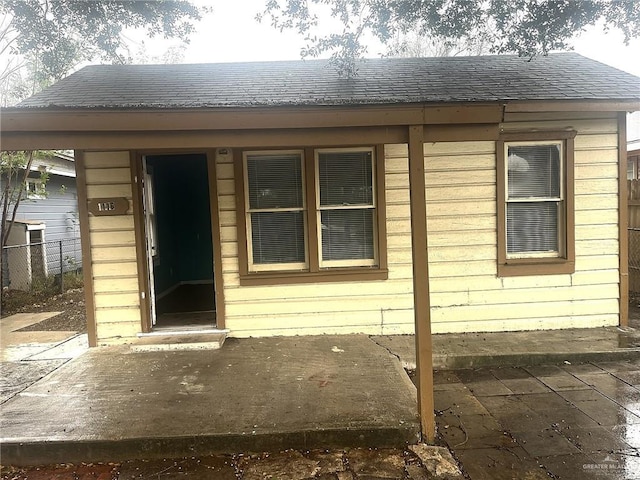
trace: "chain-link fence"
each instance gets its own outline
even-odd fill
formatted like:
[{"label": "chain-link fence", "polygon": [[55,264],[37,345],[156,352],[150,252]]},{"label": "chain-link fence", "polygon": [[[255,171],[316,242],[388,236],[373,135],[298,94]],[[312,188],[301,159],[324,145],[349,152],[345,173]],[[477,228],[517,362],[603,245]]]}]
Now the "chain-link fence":
[{"label": "chain-link fence", "polygon": [[629,252],[629,291],[631,292],[640,293],[640,228],[628,228]]},{"label": "chain-link fence", "polygon": [[3,248],[2,255],[2,292],[3,300],[14,291],[33,293],[42,296],[50,296],[81,285],[82,259],[80,238],[8,246]]}]

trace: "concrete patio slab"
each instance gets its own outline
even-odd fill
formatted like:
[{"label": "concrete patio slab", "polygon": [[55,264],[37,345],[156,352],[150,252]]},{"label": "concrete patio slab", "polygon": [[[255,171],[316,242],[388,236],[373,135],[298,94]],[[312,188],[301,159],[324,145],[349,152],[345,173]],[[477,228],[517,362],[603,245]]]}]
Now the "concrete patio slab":
[{"label": "concrete patio slab", "polygon": [[[595,361],[604,362],[608,361],[631,360],[640,357],[640,329],[636,328],[602,327],[604,328],[550,330],[507,332],[433,334],[433,369],[459,369],[507,365],[528,366],[548,364],[578,363]],[[404,368],[415,369],[415,337],[411,335],[397,335],[395,336],[371,336],[373,341],[386,348],[400,359]]]},{"label": "concrete patio slab", "polygon": [[74,334],[66,338],[52,347],[30,356],[28,360],[32,361],[37,360],[66,359],[74,358],[85,352],[89,347],[87,334]]},{"label": "concrete patio slab", "polygon": [[419,433],[415,389],[396,357],[364,336],[287,337],[264,339],[227,340],[223,349],[212,351],[133,352],[130,347],[110,347],[91,349],[17,395],[2,405],[0,424],[2,463],[18,465],[82,461],[109,461],[134,458],[160,458],[167,455],[205,455],[217,452],[275,451],[293,447],[301,449],[355,446],[397,447],[418,441]]}]

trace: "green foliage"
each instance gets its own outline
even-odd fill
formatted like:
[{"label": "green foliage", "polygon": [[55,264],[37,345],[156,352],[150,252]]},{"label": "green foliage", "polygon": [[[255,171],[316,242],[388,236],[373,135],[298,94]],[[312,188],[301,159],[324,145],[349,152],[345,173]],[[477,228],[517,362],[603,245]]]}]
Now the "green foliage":
[{"label": "green foliage", "polygon": [[72,289],[83,288],[84,284],[84,279],[82,271],[77,270],[70,271],[64,273],[63,283],[65,291]]},{"label": "green foliage", "polygon": [[80,62],[98,57],[117,63],[124,63],[122,30],[129,28],[146,28],[151,37],[161,35],[166,38],[174,37],[188,40],[189,35],[194,31],[194,22],[200,19],[206,8],[199,8],[184,0],[87,1],[65,0],[1,0],[0,13],[11,18],[11,27],[17,32],[12,47],[14,52],[25,56],[36,55],[38,64],[36,81],[43,82],[60,79]]},{"label": "green foliage", "polygon": [[24,169],[28,161],[29,156],[28,152],[24,151],[0,151],[0,173],[5,175],[19,170],[20,169]]},{"label": "green foliage", "polygon": [[[493,53],[516,53],[522,56],[533,56],[569,47],[568,42],[573,36],[589,26],[602,24],[605,29],[615,28],[624,32],[625,42],[640,35],[640,2],[635,0],[268,0],[264,12],[258,16],[259,21],[268,16],[272,25],[280,30],[293,29],[304,35],[309,44],[303,51],[303,56],[315,57],[329,51],[340,72],[347,76],[355,74],[355,60],[365,52],[363,36],[369,32],[385,44],[397,37],[398,33],[417,32],[424,36],[453,44],[460,41],[472,43],[488,43]],[[340,31],[318,36],[317,32],[322,14],[330,14],[342,26]]]},{"label": "green foliage", "polygon": [[32,152],[22,151],[0,151],[0,177],[2,180],[2,189],[0,195],[0,205],[6,205],[6,209],[2,208],[2,220],[6,222],[10,219],[7,218],[8,208],[21,200],[24,193],[23,184],[27,177],[27,169],[30,165],[33,156]]}]

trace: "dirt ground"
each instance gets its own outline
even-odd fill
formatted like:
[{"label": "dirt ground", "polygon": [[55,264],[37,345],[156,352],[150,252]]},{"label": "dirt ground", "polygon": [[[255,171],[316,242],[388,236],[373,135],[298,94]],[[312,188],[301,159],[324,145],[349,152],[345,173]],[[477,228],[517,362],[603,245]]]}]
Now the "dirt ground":
[{"label": "dirt ground", "polygon": [[[3,317],[18,313],[41,312],[49,312],[60,311],[61,313],[44,321],[31,325],[20,330],[21,331],[76,331],[80,333],[87,333],[84,288],[76,288],[48,298],[30,298],[24,292],[8,291],[3,294],[3,304],[8,306],[2,310]],[[20,295],[25,298],[16,298]],[[12,306],[21,304],[23,306]]]}]

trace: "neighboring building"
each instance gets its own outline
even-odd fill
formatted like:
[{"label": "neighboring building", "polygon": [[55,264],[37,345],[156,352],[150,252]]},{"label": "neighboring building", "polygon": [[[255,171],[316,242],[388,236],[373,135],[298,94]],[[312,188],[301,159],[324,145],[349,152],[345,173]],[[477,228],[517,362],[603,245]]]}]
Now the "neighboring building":
[{"label": "neighboring building", "polygon": [[[26,290],[30,287],[32,279],[37,276],[59,275],[61,266],[60,257],[61,251],[64,271],[75,270],[81,267],[81,252],[77,194],[74,157],[72,152],[53,152],[49,154],[41,154],[32,161],[31,170],[26,180],[25,189],[7,245],[11,246],[5,254],[6,261],[4,283],[11,288]],[[47,179],[43,181],[42,172],[47,172]],[[1,178],[0,183],[4,185],[6,178]]]},{"label": "neighboring building", "polygon": [[2,141],[7,148],[75,148],[91,345],[128,342],[139,333],[161,328],[179,330],[196,326],[225,329],[234,337],[350,333],[388,334],[411,333],[429,323],[433,332],[492,331],[606,326],[626,323],[627,259],[620,246],[626,235],[626,158],[619,142],[624,139],[625,112],[640,109],[640,78],[569,52],[530,59],[507,56],[367,60],[360,62],[356,79],[340,79],[327,61],[281,62],[238,64],[86,67],[4,113]]},{"label": "neighboring building", "polygon": [[[17,219],[22,220],[41,223],[45,225],[45,241],[54,241],[78,238],[80,234],[78,216],[78,208],[75,167],[73,152],[54,152],[49,155],[34,158],[27,181],[26,194],[18,208]],[[48,175],[45,185],[41,182],[41,171],[46,171]]]}]

